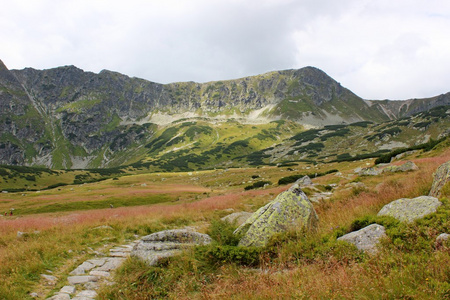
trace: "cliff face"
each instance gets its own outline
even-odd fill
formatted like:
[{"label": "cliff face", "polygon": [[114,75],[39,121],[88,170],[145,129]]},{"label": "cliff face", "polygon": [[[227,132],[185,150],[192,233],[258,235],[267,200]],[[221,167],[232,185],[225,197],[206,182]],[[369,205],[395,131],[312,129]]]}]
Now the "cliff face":
[{"label": "cliff face", "polygon": [[[68,66],[45,70],[26,69],[9,71],[0,60],[0,164],[39,165],[58,168],[116,165],[121,161],[110,161],[116,152],[134,151],[151,139],[156,129],[155,123],[166,124],[175,119],[193,117],[220,119],[234,118],[243,122],[259,122],[282,119],[288,119],[304,124],[317,126],[365,121],[379,122],[402,116],[438,105],[449,103],[449,98],[434,100],[412,100],[405,110],[403,105],[366,102],[338,83],[319,69],[309,67],[297,70],[276,71],[261,75],[233,80],[203,83],[186,82],[163,85],[105,70],[98,74],[87,72],[73,66]],[[397,106],[403,107],[394,112]]]}]

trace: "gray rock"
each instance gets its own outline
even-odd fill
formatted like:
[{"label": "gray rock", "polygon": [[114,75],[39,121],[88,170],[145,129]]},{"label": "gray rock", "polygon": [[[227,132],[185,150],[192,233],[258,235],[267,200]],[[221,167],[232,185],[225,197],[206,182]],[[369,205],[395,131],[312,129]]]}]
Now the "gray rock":
[{"label": "gray rock", "polygon": [[449,240],[450,238],[450,234],[446,233],[441,233],[436,239],[436,244],[435,242],[436,248],[440,248],[444,246]]},{"label": "gray rock", "polygon": [[69,294],[63,293],[58,293],[49,298],[46,299],[48,300],[69,300],[71,299]]},{"label": "gray rock", "polygon": [[411,161],[407,161],[407,162],[399,166],[389,166],[383,169],[383,173],[388,172],[405,172],[417,170],[419,169],[416,164]]},{"label": "gray rock", "polygon": [[117,257],[108,257],[110,258],[105,258],[105,263],[102,265],[93,269],[96,271],[109,271],[117,269],[125,260],[125,258]]},{"label": "gray rock", "polygon": [[84,290],[77,294],[75,298],[72,299],[77,299],[83,297],[90,298],[94,298],[98,296],[96,295],[98,295],[96,291],[90,290]]},{"label": "gray rock", "polygon": [[95,264],[90,263],[89,261],[85,261],[75,269],[69,273],[71,274],[69,275],[82,275],[86,273],[88,271],[95,267]]},{"label": "gray rock", "polygon": [[208,235],[184,229],[177,229],[173,230],[168,230],[159,232],[143,237],[134,247],[131,253],[132,256],[142,259],[150,265],[157,265],[161,259],[173,256],[179,254],[182,250],[195,245],[205,245],[210,243],[211,239]]},{"label": "gray rock", "polygon": [[236,225],[240,226],[242,224],[254,213],[246,212],[236,212],[221,218],[222,221],[226,221],[227,222],[232,223],[236,222]]},{"label": "gray rock", "polygon": [[44,274],[39,275],[45,280],[48,285],[55,285],[58,279],[55,276]]},{"label": "gray rock", "polygon": [[353,244],[360,250],[370,254],[376,254],[378,251],[377,244],[379,243],[380,239],[386,236],[384,227],[380,225],[376,224],[372,224],[368,226],[357,231],[352,232],[341,237],[336,240],[340,241],[344,241]]},{"label": "gray rock", "polygon": [[75,293],[76,289],[75,286],[64,286],[64,287],[60,289],[59,293],[63,293],[71,295]]},{"label": "gray rock", "polygon": [[442,204],[437,198],[428,196],[421,196],[413,199],[404,198],[396,200],[386,205],[382,208],[378,214],[378,216],[390,216],[395,218],[403,222],[412,222],[415,220],[420,219],[429,214],[436,212],[437,208]]},{"label": "gray rock", "polygon": [[301,178],[297,181],[297,184],[301,185],[300,186],[300,187],[304,186],[308,186],[313,185],[313,183],[309,176],[305,175],[305,176]]},{"label": "gray rock", "polygon": [[356,174],[358,174],[362,176],[375,176],[381,174],[381,171],[376,169],[372,167],[367,167],[369,168],[363,168]]},{"label": "gray rock", "polygon": [[75,285],[82,284],[90,282],[94,282],[98,281],[98,277],[88,275],[80,276],[76,275],[78,276],[70,276],[67,278],[70,285]]},{"label": "gray rock", "polygon": [[239,243],[240,246],[251,246],[262,247],[266,246],[272,236],[278,233],[284,232],[290,229],[300,229],[302,228],[311,229],[315,228],[318,222],[318,217],[311,203],[299,186],[299,180],[286,191],[281,193],[272,201],[258,210],[244,223],[236,229],[235,234],[242,234],[243,236]]},{"label": "gray rock", "polygon": [[35,292],[33,292],[29,294],[31,296],[29,297],[35,298],[39,297],[39,294]]},{"label": "gray rock", "polygon": [[438,197],[438,198],[441,196],[443,187],[450,181],[450,161],[449,161],[438,167],[438,168],[434,174],[433,175],[434,179],[433,180],[432,186],[430,191],[429,196]]},{"label": "gray rock", "polygon": [[110,272],[102,271],[92,271],[88,274],[90,275],[100,277],[110,277]]}]

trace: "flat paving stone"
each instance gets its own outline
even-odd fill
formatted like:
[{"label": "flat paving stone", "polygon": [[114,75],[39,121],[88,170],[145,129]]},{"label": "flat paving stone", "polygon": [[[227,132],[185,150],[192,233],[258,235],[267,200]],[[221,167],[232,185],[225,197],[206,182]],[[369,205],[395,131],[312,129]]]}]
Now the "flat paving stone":
[{"label": "flat paving stone", "polygon": [[70,294],[62,293],[58,293],[49,298],[46,299],[48,300],[69,300],[71,299],[69,295]]},{"label": "flat paving stone", "polygon": [[72,275],[80,275],[84,274],[88,271],[96,267],[96,265],[89,262],[90,261],[86,261],[84,262],[71,272],[69,273]]},{"label": "flat paving stone", "polygon": [[74,286],[63,286],[65,287],[61,288],[59,292],[61,293],[65,293],[71,295],[75,293],[76,289],[76,287]]},{"label": "flat paving stone", "polygon": [[98,279],[99,278],[95,276],[86,275],[82,276],[71,276],[67,278],[69,282],[70,285],[74,285],[86,283],[91,282],[96,282]]},{"label": "flat paving stone", "polygon": [[111,257],[106,259],[107,260],[105,264],[101,266],[94,269],[96,271],[109,271],[117,269],[125,260],[125,258],[119,257]]},{"label": "flat paving stone", "polygon": [[89,272],[89,275],[100,277],[110,277],[110,272],[102,271],[94,271],[96,270]]}]

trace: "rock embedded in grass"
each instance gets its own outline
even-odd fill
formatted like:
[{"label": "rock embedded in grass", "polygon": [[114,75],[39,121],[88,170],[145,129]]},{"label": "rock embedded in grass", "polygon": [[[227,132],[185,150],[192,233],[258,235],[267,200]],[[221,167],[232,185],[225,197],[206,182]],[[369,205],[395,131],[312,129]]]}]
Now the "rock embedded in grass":
[{"label": "rock embedded in grass", "polygon": [[420,219],[432,213],[435,213],[438,207],[442,204],[437,198],[429,196],[422,196],[411,199],[405,198],[398,199],[386,205],[379,211],[378,216],[390,216],[395,218],[402,222],[406,222],[409,223],[415,220]]},{"label": "rock embedded in grass", "polygon": [[344,241],[353,244],[360,250],[366,253],[372,254],[376,254],[379,250],[378,251],[377,245],[382,238],[386,236],[384,226],[377,224],[372,224],[357,231],[355,231],[347,234],[337,239],[339,241]]},{"label": "rock embedded in grass", "polygon": [[403,172],[414,171],[419,169],[417,165],[413,162],[411,161],[407,161],[407,162],[399,166],[389,166],[383,169],[383,173],[386,172],[394,172],[392,173],[399,172]]},{"label": "rock embedded in grass", "polygon": [[131,256],[137,257],[143,260],[151,266],[156,265],[164,258],[171,257],[182,252],[182,250],[196,245],[205,245],[211,243],[211,239],[208,235],[185,229],[175,229],[173,230],[167,230],[151,234],[144,237],[135,245],[131,253]]},{"label": "rock embedded in grass", "polygon": [[236,212],[221,218],[222,221],[226,221],[227,222],[232,223],[236,222],[236,225],[239,226],[245,222],[248,218],[252,216],[253,213],[247,212]]},{"label": "rock embedded in grass", "polygon": [[438,168],[434,174],[433,176],[434,178],[431,189],[429,195],[430,196],[436,197],[440,197],[442,193],[442,190],[446,184],[450,182],[450,161],[449,161],[438,167]]},{"label": "rock embedded in grass", "polygon": [[281,193],[272,201],[258,210],[244,223],[236,229],[235,234],[242,234],[243,236],[239,243],[239,246],[245,246],[264,247],[274,235],[293,229],[298,230],[305,228],[309,230],[316,228],[318,221],[318,217],[311,203],[306,195],[300,188],[300,181],[295,182],[288,190]]}]

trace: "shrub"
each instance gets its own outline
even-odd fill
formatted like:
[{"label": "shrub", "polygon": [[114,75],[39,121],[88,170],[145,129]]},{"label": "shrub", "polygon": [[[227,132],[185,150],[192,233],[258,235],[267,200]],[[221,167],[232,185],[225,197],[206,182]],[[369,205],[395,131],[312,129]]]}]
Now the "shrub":
[{"label": "shrub", "polygon": [[267,185],[271,185],[273,183],[269,181],[259,181],[257,182],[256,182],[251,185],[245,187],[244,189],[247,190],[263,187],[267,184]]},{"label": "shrub", "polygon": [[239,247],[223,245],[211,245],[209,246],[202,246],[196,247],[195,255],[197,259],[205,262],[212,266],[217,267],[226,264],[232,263],[245,266],[258,266],[260,259],[261,249],[253,247]]},{"label": "shrub", "polygon": [[231,223],[227,221],[223,221],[219,219],[214,219],[216,220],[212,220],[211,224],[207,232],[214,241],[216,243],[220,245],[236,246],[240,240],[241,236],[233,234],[234,230],[237,228],[236,224]]}]

